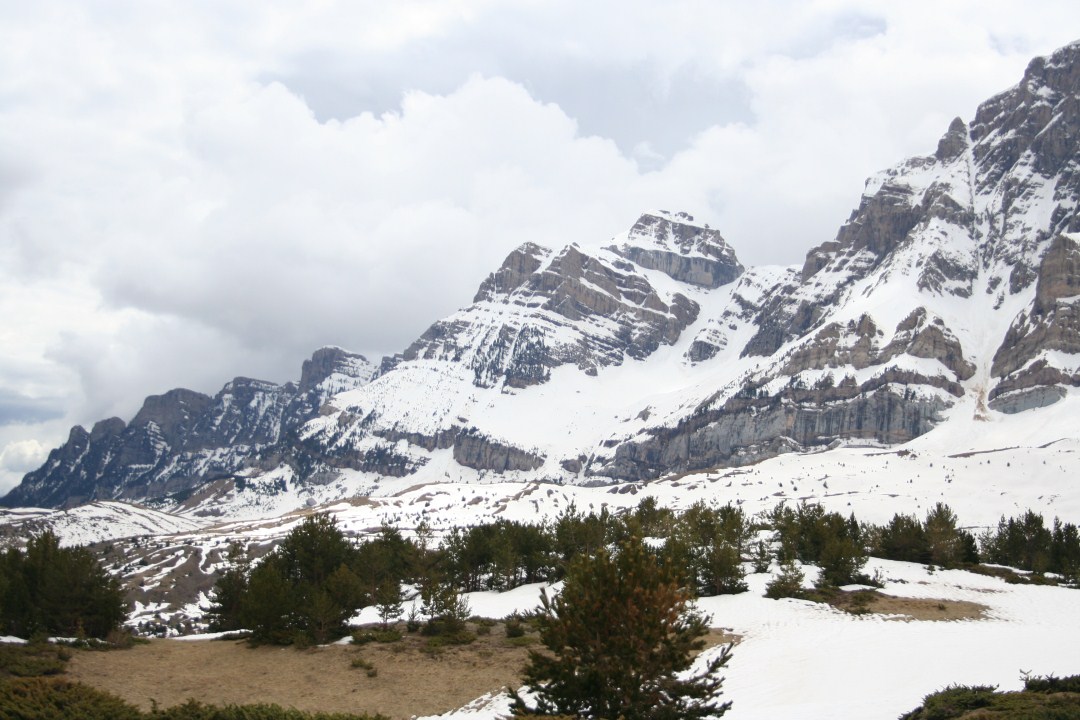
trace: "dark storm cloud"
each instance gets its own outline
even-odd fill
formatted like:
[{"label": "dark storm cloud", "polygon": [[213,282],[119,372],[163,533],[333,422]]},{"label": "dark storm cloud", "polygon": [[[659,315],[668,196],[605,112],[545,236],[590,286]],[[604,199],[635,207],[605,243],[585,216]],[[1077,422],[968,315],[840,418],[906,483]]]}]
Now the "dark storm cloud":
[{"label": "dark storm cloud", "polygon": [[0,425],[25,424],[37,424],[60,418],[64,415],[65,409],[61,401],[54,398],[33,398],[7,388],[0,388]]}]

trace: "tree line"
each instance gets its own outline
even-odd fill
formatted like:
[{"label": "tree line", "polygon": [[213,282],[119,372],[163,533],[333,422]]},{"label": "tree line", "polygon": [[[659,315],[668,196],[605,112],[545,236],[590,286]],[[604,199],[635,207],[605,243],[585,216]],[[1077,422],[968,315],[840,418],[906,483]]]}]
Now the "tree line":
[{"label": "tree line", "polygon": [[106,572],[94,554],[85,547],[61,548],[57,536],[49,530],[29,539],[25,551],[11,547],[0,555],[0,635],[11,635],[27,638],[42,634],[82,638],[89,637],[104,638],[124,621],[128,609],[120,582]]},{"label": "tree line", "polygon": [[400,617],[404,600],[403,586],[414,586],[422,602],[426,632],[456,631],[468,613],[460,594],[485,590],[505,591],[525,583],[560,581],[573,562],[636,537],[654,539],[650,549],[659,564],[670,567],[684,585],[700,597],[746,591],[746,571],[765,572],[776,564],[782,568],[774,589],[777,596],[796,593],[802,582],[800,564],[820,567],[817,584],[825,588],[874,581],[863,572],[869,556],[949,567],[963,567],[986,561],[1041,573],[1057,573],[1070,583],[1080,577],[1080,536],[1075,525],[1055,520],[1051,527],[1035,512],[1008,519],[977,537],[963,526],[948,505],[937,503],[923,518],[898,513],[885,525],[868,524],[812,504],[782,505],[752,518],[737,506],[698,503],[680,512],[662,507],[650,496],[625,513],[582,513],[571,507],[551,521],[530,524],[507,520],[450,530],[439,543],[423,525],[408,539],[399,529],[385,525],[374,537],[357,543],[347,537],[329,515],[310,515],[256,566],[247,562],[239,548],[234,549],[234,564],[218,579],[211,616],[213,630],[249,629],[258,642],[316,644],[345,633],[348,619],[363,607],[376,606],[384,622]]},{"label": "tree line", "polygon": [[[1066,585],[1080,582],[1080,534],[1076,525],[1056,519],[1049,523],[1033,510],[1006,519],[977,535],[962,527],[954,511],[939,502],[923,518],[899,513],[883,525],[868,524],[812,504],[782,505],[752,518],[737,506],[698,503],[680,512],[662,507],[651,496],[624,513],[583,513],[572,507],[546,523],[503,521],[453,529],[439,540],[423,525],[407,538],[396,527],[384,526],[375,536],[360,542],[346,536],[329,515],[315,514],[302,521],[274,551],[257,563],[249,562],[239,545],[231,549],[231,566],[220,575],[213,594],[212,626],[218,630],[248,629],[265,643],[322,642],[340,633],[359,608],[376,605],[384,622],[401,615],[405,588],[411,586],[420,595],[427,630],[453,632],[468,611],[459,595],[480,590],[507,590],[522,584],[561,580],[572,562],[635,537],[649,538],[658,562],[673,569],[687,587],[700,596],[743,592],[747,571],[764,572],[778,564],[790,585],[798,578],[798,563],[819,566],[818,584],[832,586],[869,581],[863,572],[868,556],[950,567],[992,562],[1042,575],[1055,573]],[[26,637],[41,633],[65,636],[103,637],[123,623],[127,609],[119,580],[108,574],[88,548],[61,548],[55,535],[47,531],[28,540],[25,550],[11,548],[0,554],[0,633]]]}]

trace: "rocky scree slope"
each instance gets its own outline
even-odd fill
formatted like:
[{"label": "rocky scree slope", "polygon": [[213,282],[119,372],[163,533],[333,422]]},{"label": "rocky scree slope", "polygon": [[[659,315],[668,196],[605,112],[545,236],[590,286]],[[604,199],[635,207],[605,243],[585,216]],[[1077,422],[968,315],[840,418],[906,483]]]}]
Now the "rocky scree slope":
[{"label": "rocky scree slope", "polygon": [[[436,323],[402,354],[385,360],[377,376],[310,396],[302,411],[269,410],[210,425],[232,430],[214,435],[204,418],[221,416],[223,402],[181,390],[153,399],[128,426],[113,418],[73,437],[6,499],[7,503],[55,504],[93,497],[142,498],[189,490],[230,473],[264,487],[325,488],[324,494],[381,493],[397,487],[387,478],[405,478],[407,483],[448,480],[533,479],[582,483],[645,480],[669,474],[750,463],[780,453],[850,441],[904,443],[953,418],[1022,413],[1057,401],[1080,380],[1078,167],[1080,127],[1080,43],[1031,62],[1020,84],[982,104],[970,124],[955,119],[931,155],[910,159],[870,179],[857,208],[833,240],[811,249],[801,267],[744,269],[721,234],[683,213],[649,212],[609,244],[549,249],[530,244],[518,247],[480,287],[471,305]],[[296,407],[293,391],[259,388],[265,408]],[[214,496],[219,503],[239,486],[234,482]]]}]

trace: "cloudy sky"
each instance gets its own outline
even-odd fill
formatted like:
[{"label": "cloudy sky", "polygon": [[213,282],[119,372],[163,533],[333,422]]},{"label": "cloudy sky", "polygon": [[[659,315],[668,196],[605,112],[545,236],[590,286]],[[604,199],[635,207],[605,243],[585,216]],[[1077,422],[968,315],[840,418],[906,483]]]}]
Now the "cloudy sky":
[{"label": "cloudy sky", "polygon": [[746,264],[797,263],[811,246],[831,238],[857,202],[865,177],[910,155],[930,153],[953,116],[971,117],[978,102],[1016,83],[1029,59],[1076,39],[1080,7],[1074,0],[1027,3],[990,0],[923,1],[505,0],[246,2],[0,2],[0,493],[41,462],[72,426],[115,415],[130,419],[146,395],[181,385],[212,394],[236,374],[280,381],[298,378],[300,362],[319,346],[333,344],[377,356],[401,350],[435,319],[467,303],[479,282],[519,243],[597,242],[625,230],[645,208],[685,210],[721,229]]}]

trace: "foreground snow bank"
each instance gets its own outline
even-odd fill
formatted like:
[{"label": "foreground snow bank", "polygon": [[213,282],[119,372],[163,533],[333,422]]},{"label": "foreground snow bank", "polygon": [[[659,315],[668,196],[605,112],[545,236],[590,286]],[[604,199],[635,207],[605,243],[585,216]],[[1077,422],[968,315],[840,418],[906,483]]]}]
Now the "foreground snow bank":
[{"label": "foreground snow bank", "polygon": [[[750,591],[739,595],[700,599],[699,606],[712,615],[712,626],[731,631],[742,638],[724,672],[724,695],[734,703],[724,720],[771,720],[786,717],[808,720],[850,718],[891,720],[918,705],[924,695],[953,683],[998,685],[1002,691],[1022,688],[1021,673],[1062,676],[1080,673],[1080,591],[1046,586],[1007,585],[1003,580],[961,571],[929,571],[922,565],[871,559],[867,571],[879,571],[886,582],[882,592],[895,596],[976,602],[987,607],[984,619],[946,622],[912,621],[875,615],[853,616],[820,604],[796,600],[770,600],[762,596],[768,575],[749,576]],[[496,617],[537,607],[541,585],[531,585],[506,594],[478,593],[469,596],[475,613]],[[462,708],[438,717],[446,719],[492,720],[509,717],[509,701],[504,693],[482,697]]]}]

